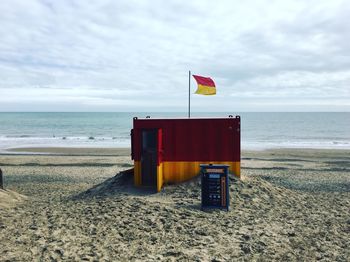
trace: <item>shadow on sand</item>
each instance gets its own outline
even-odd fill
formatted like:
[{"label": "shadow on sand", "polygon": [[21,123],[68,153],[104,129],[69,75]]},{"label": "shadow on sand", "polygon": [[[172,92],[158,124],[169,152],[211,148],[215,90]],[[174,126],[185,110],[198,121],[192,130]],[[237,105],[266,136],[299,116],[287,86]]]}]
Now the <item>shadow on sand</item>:
[{"label": "shadow on sand", "polygon": [[95,198],[99,198],[110,197],[116,195],[133,195],[137,196],[150,195],[157,193],[154,188],[142,187],[142,188],[134,186],[133,175],[134,177],[134,169],[132,168],[130,169],[124,170],[115,175],[114,177],[110,178],[99,184],[94,186],[91,188],[73,197],[75,199]]}]

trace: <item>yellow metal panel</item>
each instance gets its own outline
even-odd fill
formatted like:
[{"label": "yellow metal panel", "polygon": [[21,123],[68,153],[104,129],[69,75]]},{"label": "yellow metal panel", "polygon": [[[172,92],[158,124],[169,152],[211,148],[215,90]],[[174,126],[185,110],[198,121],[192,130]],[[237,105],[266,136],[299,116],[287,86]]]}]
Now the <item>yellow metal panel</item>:
[{"label": "yellow metal panel", "polygon": [[[178,161],[176,162],[164,162],[160,164],[157,168],[157,191],[160,191],[164,183],[176,183],[188,180],[198,175],[200,171],[200,164],[222,164],[229,165],[229,171],[234,174],[238,177],[240,177],[240,162],[222,162],[218,161],[212,162],[190,162]],[[136,160],[134,163],[134,180],[135,186],[142,186],[141,162]]]},{"label": "yellow metal panel", "polygon": [[168,182],[174,183],[181,182],[192,178],[198,175],[200,171],[200,164],[222,164],[229,165],[229,171],[239,177],[240,177],[240,162],[222,162],[218,161],[212,162],[190,162],[179,161],[175,162],[163,162],[163,183],[170,183]]},{"label": "yellow metal panel", "polygon": [[142,181],[141,178],[141,162],[139,161],[134,161],[134,182],[135,186],[141,186],[142,183],[140,182]]},{"label": "yellow metal panel", "polygon": [[159,167],[158,165],[157,168],[157,192],[161,192],[160,191],[163,185],[163,163],[160,163]]}]

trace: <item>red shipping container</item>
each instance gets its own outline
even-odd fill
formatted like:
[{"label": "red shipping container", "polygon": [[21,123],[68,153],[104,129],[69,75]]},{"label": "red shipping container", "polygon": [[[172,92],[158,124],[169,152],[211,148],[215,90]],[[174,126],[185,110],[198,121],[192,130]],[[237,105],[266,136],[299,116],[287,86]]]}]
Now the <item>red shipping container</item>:
[{"label": "red shipping container", "polygon": [[187,180],[199,174],[200,169],[199,164],[226,164],[230,166],[230,172],[240,177],[240,116],[235,117],[221,118],[156,119],[147,118],[143,119],[134,118],[133,123],[133,129],[131,130],[132,158],[134,161],[134,177],[135,185],[142,185],[155,187],[159,192],[164,183],[173,183]]}]

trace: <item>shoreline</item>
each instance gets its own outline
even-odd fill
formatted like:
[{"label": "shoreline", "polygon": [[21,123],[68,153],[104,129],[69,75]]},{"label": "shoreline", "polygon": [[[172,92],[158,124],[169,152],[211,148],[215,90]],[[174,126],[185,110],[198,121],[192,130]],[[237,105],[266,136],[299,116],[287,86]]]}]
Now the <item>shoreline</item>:
[{"label": "shoreline", "polygon": [[9,148],[0,153],[0,155],[74,155],[81,156],[79,155],[104,156],[129,156],[131,153],[131,149],[126,147],[117,148],[99,147],[21,147],[17,148]]},{"label": "shoreline", "polygon": [[[68,156],[72,155],[81,156],[130,156],[131,152],[131,147],[117,147],[113,148],[107,147],[19,147],[17,148],[12,148],[4,149],[0,154],[1,155],[59,155]],[[350,154],[350,149],[338,148],[339,149],[319,148],[278,148],[256,149],[241,150],[241,156],[243,159],[245,155],[257,154],[262,153],[270,154],[279,153],[290,153],[295,152],[299,154],[302,153],[305,155],[311,155],[317,153],[328,153],[332,154],[336,153],[338,155],[344,153],[344,155]]]}]

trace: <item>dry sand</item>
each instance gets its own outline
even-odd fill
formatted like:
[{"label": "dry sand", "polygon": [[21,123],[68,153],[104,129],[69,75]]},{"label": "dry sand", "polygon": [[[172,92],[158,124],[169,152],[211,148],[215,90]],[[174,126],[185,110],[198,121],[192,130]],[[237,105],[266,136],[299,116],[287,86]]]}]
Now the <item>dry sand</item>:
[{"label": "dry sand", "polygon": [[27,195],[28,199],[10,207],[0,206],[0,261],[82,261],[125,261],[132,260],[205,261],[256,260],[303,261],[307,260],[350,261],[350,152],[329,150],[274,150],[242,153],[242,180],[231,177],[230,195],[231,201],[230,212],[216,211],[204,212],[200,210],[200,182],[198,178],[183,184],[166,186],[161,193],[155,194],[134,188],[130,176],[114,176],[120,171],[132,167],[128,150],[112,152],[100,149],[94,152],[54,149],[59,155],[0,155],[0,167],[4,170],[6,188]]},{"label": "dry sand", "polygon": [[0,189],[0,211],[3,210],[7,210],[7,209],[15,207],[17,205],[27,199],[27,197],[10,190],[6,190]]}]

